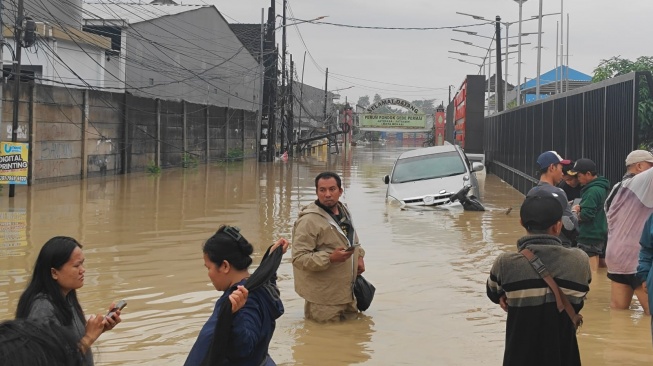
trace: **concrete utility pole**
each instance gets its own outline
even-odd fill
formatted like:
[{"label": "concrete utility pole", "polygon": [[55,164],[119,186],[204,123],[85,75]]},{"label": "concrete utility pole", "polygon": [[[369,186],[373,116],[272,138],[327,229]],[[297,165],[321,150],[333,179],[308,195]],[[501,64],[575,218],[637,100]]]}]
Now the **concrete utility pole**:
[{"label": "concrete utility pole", "polygon": [[[22,35],[23,13],[24,9],[23,4],[23,0],[18,1],[17,17],[15,23],[14,37],[16,48],[16,58],[14,62],[14,86],[13,109],[12,134],[12,142],[17,142],[18,122],[20,87],[21,61],[22,42],[21,39]],[[15,197],[15,184],[9,184],[9,197]]]},{"label": "concrete utility pole", "polygon": [[324,116],[324,120],[326,124],[327,118],[327,108],[328,90],[327,92],[328,84],[328,68],[326,68],[325,85],[325,90],[324,88],[325,93],[324,102],[324,112],[323,110]]},{"label": "concrete utility pole", "polygon": [[305,68],[306,54],[306,50],[304,53],[302,69],[302,73],[300,89],[299,108],[298,131],[298,143],[296,147],[296,148],[298,155],[301,151],[301,148],[299,142],[300,141],[302,137],[301,130],[303,102],[303,90],[304,72]]},{"label": "concrete utility pole", "polygon": [[281,100],[281,134],[280,149],[283,154],[285,146],[285,141],[284,126],[287,130],[286,107],[286,95],[287,97],[286,83],[286,23],[287,19],[286,14],[287,4],[287,0],[283,0],[283,5],[282,32],[282,68],[281,72],[282,78],[281,93],[282,91]]},{"label": "concrete utility pole", "polygon": [[278,55],[275,48],[275,21],[276,17],[275,4],[275,0],[271,0],[271,4],[268,10],[268,15],[262,56],[264,65],[263,96],[263,108],[261,124],[261,137],[259,161],[264,162],[273,161],[275,145],[275,137],[274,139],[276,116],[277,62]]},{"label": "concrete utility pole", "polygon": [[[4,83],[5,85],[4,70],[3,58],[4,40],[3,32],[4,26],[2,16],[4,13],[3,0],[0,0],[0,72],[2,72],[0,81],[0,131],[2,131],[3,103],[4,105]],[[0,135],[0,141],[3,140]]]},{"label": "concrete utility pole", "polygon": [[288,147],[287,151],[291,156],[293,153],[292,145],[294,133],[294,120],[293,122],[294,114],[294,96],[293,92],[294,68],[294,63],[292,59],[292,54],[290,54],[290,69],[288,87],[288,101],[289,105],[288,116],[288,124],[287,131],[288,143]]},{"label": "concrete utility pole", "polygon": [[[501,20],[500,16],[496,16],[496,48],[497,49],[496,56],[496,73],[497,73],[496,77],[497,83],[495,86],[495,94],[497,97],[496,104],[499,112],[503,111],[504,107],[504,100],[503,87],[501,86],[503,82],[502,74],[501,55]],[[505,56],[508,57],[508,55]]]},{"label": "concrete utility pole", "polygon": [[[262,136],[263,118],[263,104],[265,71],[263,58],[264,52],[264,39],[265,35],[264,14],[265,11],[263,7],[261,11],[260,44],[259,52],[259,75],[260,79],[259,92],[259,112],[258,117],[257,140],[257,148],[256,157],[257,161],[261,161],[261,155],[264,150],[264,146],[261,140]],[[207,109],[208,112],[208,106]],[[207,156],[208,159],[208,153]]]}]

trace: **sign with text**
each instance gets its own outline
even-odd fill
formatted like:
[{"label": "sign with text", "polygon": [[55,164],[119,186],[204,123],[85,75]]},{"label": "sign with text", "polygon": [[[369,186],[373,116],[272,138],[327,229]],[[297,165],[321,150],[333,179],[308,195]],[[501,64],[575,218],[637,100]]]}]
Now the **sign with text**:
[{"label": "sign with text", "polygon": [[383,128],[393,130],[398,128],[401,129],[409,129],[422,130],[426,128],[426,114],[361,114],[359,117],[359,124],[361,128]]},{"label": "sign with text", "polygon": [[0,144],[0,184],[14,184],[27,185],[28,175],[28,143],[2,142]]}]

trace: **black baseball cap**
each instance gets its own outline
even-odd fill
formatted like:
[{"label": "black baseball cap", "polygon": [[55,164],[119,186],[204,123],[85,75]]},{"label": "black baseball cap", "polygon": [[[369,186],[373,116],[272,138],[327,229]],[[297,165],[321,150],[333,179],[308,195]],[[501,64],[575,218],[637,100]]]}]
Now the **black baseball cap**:
[{"label": "black baseball cap", "polygon": [[580,159],[578,159],[574,164],[572,169],[568,171],[568,175],[575,175],[578,173],[597,172],[597,167],[595,163],[590,159],[584,158]]},{"label": "black baseball cap", "polygon": [[523,225],[527,231],[538,230],[545,230],[552,226],[557,222],[561,220],[563,213],[563,209],[559,201],[551,193],[545,192],[540,192],[538,195],[526,197],[520,209],[520,217]]}]

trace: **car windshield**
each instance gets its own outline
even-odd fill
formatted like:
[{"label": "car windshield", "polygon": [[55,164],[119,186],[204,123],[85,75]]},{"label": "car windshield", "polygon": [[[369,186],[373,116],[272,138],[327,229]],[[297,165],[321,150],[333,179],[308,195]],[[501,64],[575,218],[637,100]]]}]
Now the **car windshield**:
[{"label": "car windshield", "polygon": [[421,180],[432,179],[450,176],[458,175],[466,173],[464,164],[459,154],[455,151],[412,157],[398,160],[395,166],[392,178],[392,183],[402,183]]}]

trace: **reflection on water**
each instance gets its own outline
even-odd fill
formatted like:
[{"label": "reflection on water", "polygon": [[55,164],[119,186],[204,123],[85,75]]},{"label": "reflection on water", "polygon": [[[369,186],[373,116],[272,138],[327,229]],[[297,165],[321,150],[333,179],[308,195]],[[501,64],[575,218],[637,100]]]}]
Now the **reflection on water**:
[{"label": "reflection on water", "polygon": [[[263,164],[247,161],[243,163],[202,166],[193,170],[173,169],[156,176],[136,174],[38,186],[20,190],[13,203],[3,197],[0,203],[0,275],[0,319],[11,318],[42,243],[54,235],[70,235],[82,241],[87,259],[86,285],[79,292],[86,314],[103,311],[112,300],[128,299],[122,324],[96,342],[97,365],[153,365],[182,363],[219,294],[212,287],[202,263],[201,244],[221,224],[237,225],[255,246],[255,263],[259,262],[263,251],[279,236],[289,237],[299,208],[315,199],[314,178],[322,170],[333,170],[343,175],[344,193],[366,252],[366,277],[378,288],[371,309],[357,321],[324,325],[303,320],[303,300],[294,293],[289,254],[279,269],[279,285],[287,312],[279,320],[269,353],[282,365],[406,364],[410,365],[439,364],[443,365],[500,364],[503,351],[505,313],[485,297],[485,281],[494,258],[501,252],[515,250],[516,241],[523,233],[518,220],[521,195],[494,176],[480,176],[486,212],[464,212],[460,209],[403,210],[385,205],[385,186],[381,180],[402,150],[371,144],[343,154]],[[590,365],[639,365],[653,362],[649,320],[639,308],[618,312],[609,310],[609,282],[602,271],[595,277],[583,314],[586,319],[579,338],[583,363]]]}]

